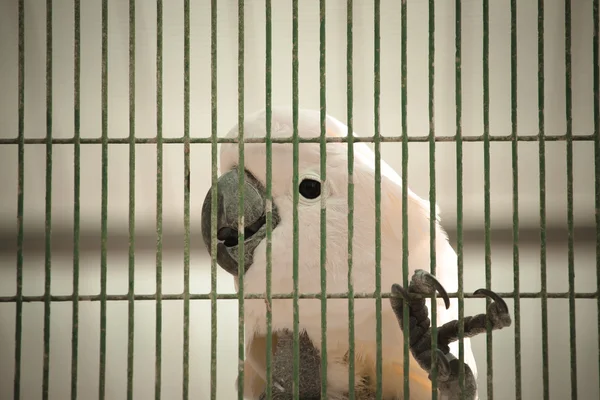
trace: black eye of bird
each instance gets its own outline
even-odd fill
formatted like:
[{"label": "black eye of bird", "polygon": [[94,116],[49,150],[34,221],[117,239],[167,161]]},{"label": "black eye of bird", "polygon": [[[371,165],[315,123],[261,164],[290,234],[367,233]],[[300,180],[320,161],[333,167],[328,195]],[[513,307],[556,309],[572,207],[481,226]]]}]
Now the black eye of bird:
[{"label": "black eye of bird", "polygon": [[321,193],[321,182],[311,179],[304,179],[299,186],[299,193],[304,197],[308,199],[315,199],[319,197]]}]

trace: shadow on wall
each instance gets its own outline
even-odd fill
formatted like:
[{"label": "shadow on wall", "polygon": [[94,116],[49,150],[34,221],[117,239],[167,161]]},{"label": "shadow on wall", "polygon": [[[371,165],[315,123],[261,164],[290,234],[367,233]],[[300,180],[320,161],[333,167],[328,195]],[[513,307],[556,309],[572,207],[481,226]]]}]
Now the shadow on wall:
[{"label": "shadow on wall", "polygon": [[[144,399],[153,397],[155,377],[156,304],[151,300],[138,300],[134,306],[134,399]],[[522,398],[542,398],[542,352],[541,299],[520,299],[520,305]],[[548,299],[549,378],[551,398],[570,398],[569,299]],[[190,305],[189,394],[191,398],[208,398],[210,393],[211,317],[210,300],[191,300]],[[183,301],[164,299],[162,311],[162,393],[164,398],[181,398],[183,375]],[[577,299],[576,304],[577,357],[578,387],[583,399],[598,398],[598,344],[596,299]],[[51,309],[50,324],[50,399],[63,399],[69,397],[71,369],[72,302],[54,302]],[[126,301],[107,302],[106,394],[111,399],[126,399],[128,306]],[[41,397],[42,382],[44,305],[41,301],[23,305],[22,356],[22,399],[32,399]],[[236,300],[219,300],[217,308],[217,399],[234,398],[237,369],[238,310]],[[94,396],[98,389],[100,328],[100,302],[81,301],[79,310],[78,389],[80,397]],[[515,396],[515,322],[511,327],[496,333],[493,340],[494,395],[502,400]],[[15,304],[0,302],[0,353],[5,354],[0,365],[0,398],[12,397],[14,366]],[[596,257],[592,231],[576,231],[575,260],[575,288],[577,292],[592,293],[596,291]],[[492,262],[493,290],[510,293],[514,286],[512,243],[504,232],[492,232]],[[549,232],[547,250],[548,292],[568,292],[567,245],[563,235]],[[539,244],[538,237],[521,234],[519,279],[521,293],[541,291]],[[470,292],[485,285],[483,234],[467,234],[464,244],[464,266],[465,291]],[[156,287],[156,259],[152,248],[141,241],[135,259],[135,294],[153,295]],[[127,294],[128,276],[126,247],[114,241],[115,247],[109,246],[107,288],[109,294]],[[183,293],[183,252],[169,246],[163,254],[163,294]],[[70,295],[72,291],[72,255],[68,252],[57,252],[52,255],[52,295]],[[100,292],[100,258],[98,250],[81,253],[80,294],[95,295]],[[43,295],[44,259],[43,252],[25,253],[24,295]],[[210,261],[203,250],[194,249],[190,257],[190,289],[192,293],[208,293],[210,289]],[[1,253],[0,258],[0,296],[15,295],[15,253]],[[486,400],[486,336],[479,336],[473,341],[480,377],[481,398]],[[218,293],[234,293],[232,277],[218,268]],[[483,312],[486,303],[479,299],[465,299],[465,315]],[[507,300],[515,321],[513,300]]]}]

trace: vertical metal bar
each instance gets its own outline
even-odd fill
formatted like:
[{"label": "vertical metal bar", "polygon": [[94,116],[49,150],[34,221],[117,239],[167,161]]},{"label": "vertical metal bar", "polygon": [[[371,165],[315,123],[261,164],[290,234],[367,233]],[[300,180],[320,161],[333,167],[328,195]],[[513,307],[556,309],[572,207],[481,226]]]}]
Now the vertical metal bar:
[{"label": "vertical metal bar", "polygon": [[294,343],[293,348],[293,375],[294,379],[293,386],[293,396],[294,400],[299,399],[299,317],[298,294],[299,287],[298,280],[299,258],[299,217],[298,213],[299,191],[299,173],[298,169],[299,153],[298,120],[298,97],[299,93],[298,82],[298,69],[299,65],[298,54],[298,0],[292,0],[292,78],[293,138],[293,185],[294,189],[293,200],[293,326],[293,339]]},{"label": "vertical metal bar", "polygon": [[99,400],[104,400],[105,396],[106,362],[106,336],[107,300],[107,221],[108,199],[108,45],[107,41],[108,37],[108,0],[102,0],[102,92],[101,96],[102,110],[102,181],[101,226],[101,290],[100,335]]},{"label": "vertical metal bar", "polygon": [[[486,288],[490,291],[492,278],[491,239],[490,235],[491,227],[490,184],[490,146],[489,105],[490,101],[489,90],[489,0],[483,0],[483,119],[484,173],[484,219],[485,253],[485,272]],[[488,322],[486,332],[487,393],[489,400],[493,399],[493,339],[491,326]],[[490,299],[486,297],[486,308],[491,303]]]},{"label": "vertical metal bar", "polygon": [[20,399],[21,377],[22,337],[23,275],[23,249],[24,227],[23,221],[24,205],[24,152],[25,148],[24,121],[24,39],[24,0],[19,0],[18,9],[18,25],[19,35],[18,42],[18,178],[17,217],[17,259],[16,266],[17,270],[16,285],[16,310],[15,333],[15,354],[14,385],[13,390],[15,400]]},{"label": "vertical metal bar", "polygon": [[53,43],[52,32],[52,0],[46,0],[46,122],[47,126],[46,139],[46,183],[45,206],[45,279],[44,302],[44,347],[43,370],[43,391],[42,396],[44,400],[48,399],[49,394],[50,342],[51,278],[51,229],[52,221],[51,217],[52,207],[52,110],[52,47]]},{"label": "vertical metal bar", "polygon": [[[595,155],[595,205],[596,227],[596,266],[600,265],[600,60],[598,51],[599,47],[600,23],[599,0],[593,0],[593,7],[593,85],[594,107],[594,133]],[[599,378],[600,376],[600,296],[597,299],[598,325],[599,363]],[[597,288],[600,288],[600,268],[597,267]]]},{"label": "vertical metal bar", "polygon": [[156,311],[155,354],[155,400],[160,400],[161,396],[162,376],[162,259],[162,251],[163,247],[162,238],[163,208],[163,136],[162,132],[163,122],[163,107],[162,103],[163,97],[163,65],[162,61],[163,53],[163,5],[162,0],[157,0],[157,39],[156,77],[157,149],[156,212],[156,230],[157,234],[156,253]]},{"label": "vertical metal bar", "polygon": [[266,26],[265,90],[266,94],[266,197],[266,273],[267,321],[267,346],[266,362],[267,366],[266,370],[267,378],[266,391],[267,399],[272,399],[272,311],[271,307],[272,301],[272,207],[272,142],[271,138],[272,108],[272,77],[271,73],[272,65],[272,19],[271,0],[265,0]]},{"label": "vertical metal bar", "polygon": [[383,394],[382,391],[382,377],[383,373],[382,360],[382,323],[381,270],[381,159],[380,104],[380,53],[381,49],[380,42],[380,0],[375,0],[374,11],[374,140],[375,162],[375,273],[375,294],[376,316],[376,398],[381,399]]},{"label": "vertical metal bar", "polygon": [[455,59],[456,66],[455,70],[456,84],[455,90],[456,94],[456,150],[457,172],[457,246],[458,278],[459,330],[458,334],[459,340],[459,385],[461,393],[461,398],[464,398],[464,314],[463,269],[463,171],[462,124],[462,84],[461,57],[462,31],[461,0],[455,0],[455,33],[456,47]]},{"label": "vertical metal bar", "polygon": [[348,271],[348,290],[349,342],[348,359],[349,373],[349,400],[355,400],[355,343],[354,320],[354,297],[353,274],[353,254],[354,222],[354,185],[353,181],[354,161],[353,109],[353,0],[348,0],[347,3],[347,124],[348,130],[347,134],[348,142],[347,146],[348,155],[347,159],[348,165]]},{"label": "vertical metal bar", "polygon": [[[548,329],[548,313],[547,306],[548,302],[547,289],[546,238],[546,196],[545,192],[546,186],[545,171],[546,167],[545,154],[545,124],[544,109],[545,105],[544,42],[544,0],[538,0],[538,108],[539,130],[539,178],[540,200],[540,228],[541,242],[540,255],[541,277],[542,332],[542,359],[543,383],[544,399],[549,400],[549,384]],[[519,320],[515,314],[515,325]],[[521,332],[515,331],[516,337]]]},{"label": "vertical metal bar", "polygon": [[[435,276],[436,272],[436,229],[437,225],[436,210],[436,183],[435,160],[435,100],[434,102],[435,89],[435,0],[429,0],[429,14],[428,19],[429,27],[429,58],[428,62],[429,74],[429,139],[429,153],[430,187],[429,191],[430,211],[430,273]],[[437,334],[437,305],[435,294],[431,302],[431,348],[432,368],[431,372],[432,392],[432,400],[437,400],[438,396],[437,367]]]},{"label": "vertical metal bar", "polygon": [[190,122],[190,5],[189,0],[184,0],[184,172],[185,176],[184,183],[184,263],[184,301],[183,342],[183,399],[188,399],[189,393],[189,322],[190,318],[189,313],[190,281],[189,277],[190,267],[190,128],[189,130]]},{"label": "vertical metal bar", "polygon": [[245,195],[244,191],[245,173],[244,148],[244,0],[238,0],[238,129],[238,153],[239,157],[238,168],[238,191],[239,195],[238,212],[238,276],[239,284],[238,299],[239,309],[238,354],[239,359],[238,366],[238,399],[243,400],[244,376],[244,276],[245,269],[244,260],[244,199]]},{"label": "vertical metal bar", "polygon": [[571,398],[576,400],[578,396],[577,383],[577,363],[576,340],[576,324],[574,268],[574,249],[573,180],[573,146],[572,117],[571,58],[571,0],[565,0],[565,73],[566,95],[566,137],[567,141],[566,146],[567,192],[568,258],[569,305],[570,341],[571,383]]},{"label": "vertical metal bar", "polygon": [[78,362],[78,350],[79,292],[79,256],[80,246],[79,242],[80,238],[80,170],[81,166],[80,159],[80,73],[81,69],[80,58],[80,25],[81,21],[80,12],[80,0],[74,0],[74,215],[74,226],[73,273],[73,298],[72,321],[71,390],[71,400],[75,400],[77,396]]},{"label": "vertical metal bar", "polygon": [[127,360],[127,399],[132,400],[133,396],[134,352],[134,298],[135,256],[135,0],[129,0],[129,226],[128,293],[128,337]]},{"label": "vertical metal bar", "polygon": [[[320,261],[321,307],[321,398],[327,398],[327,303],[326,290],[327,286],[326,265],[327,257],[326,248],[327,244],[326,235],[326,197],[321,195],[320,234],[321,244]],[[320,0],[320,176],[321,182],[326,182],[326,173],[327,169],[326,158],[326,54],[326,0]]]},{"label": "vertical metal bar", "polygon": [[[409,283],[408,270],[409,266],[408,229],[408,209],[407,205],[408,189],[408,139],[407,116],[407,7],[406,2],[402,2],[401,9],[401,115],[402,137],[402,224],[402,243],[403,255],[402,260],[403,286],[407,288]],[[406,306],[403,311],[404,365],[403,373],[404,381],[404,399],[410,398],[410,367],[409,358],[410,350],[409,345],[410,341],[409,336],[409,318],[408,309]]]},{"label": "vertical metal bar", "polygon": [[[519,249],[518,242],[519,238],[518,179],[518,155],[517,102],[517,11],[516,0],[511,0],[511,117],[512,139],[512,158],[513,180],[513,257],[514,290],[515,294],[514,300],[515,318],[515,364],[516,382],[515,389],[517,398],[521,398],[521,353],[520,330],[520,293],[519,270]],[[488,395],[492,394],[488,385]],[[488,367],[492,362],[491,357],[488,363]]]},{"label": "vertical metal bar", "polygon": [[218,191],[216,190],[218,177],[217,158],[218,154],[217,149],[217,140],[218,136],[217,127],[217,20],[217,0],[211,0],[211,186],[213,189],[211,193],[211,379],[211,400],[216,400],[217,386],[217,261],[216,257],[217,251],[217,221]]}]

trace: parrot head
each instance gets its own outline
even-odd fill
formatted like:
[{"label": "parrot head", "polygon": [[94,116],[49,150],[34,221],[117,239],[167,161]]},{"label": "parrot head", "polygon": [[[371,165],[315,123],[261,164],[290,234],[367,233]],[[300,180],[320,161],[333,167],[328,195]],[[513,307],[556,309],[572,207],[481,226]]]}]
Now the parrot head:
[{"label": "parrot head", "polygon": [[[245,143],[244,148],[244,182],[239,186],[239,149],[237,143],[222,143],[220,151],[220,175],[216,185],[206,193],[202,211],[202,234],[205,245],[211,252],[211,209],[212,191],[217,190],[217,216],[216,220],[217,244],[216,258],[220,267],[233,275],[238,276],[240,257],[238,243],[239,199],[240,189],[244,190],[244,252],[243,256],[245,289],[260,292],[265,291],[267,209],[272,211],[272,280],[274,290],[289,293],[292,289],[293,208],[294,190],[298,190],[299,272],[302,291],[320,291],[319,269],[321,264],[321,212],[323,199],[326,207],[326,266],[330,290],[347,291],[347,276],[348,249],[348,155],[346,142],[326,143],[326,180],[321,180],[321,151],[319,142],[298,143],[298,188],[294,187],[293,143],[277,143],[277,139],[291,138],[293,131],[293,115],[290,109],[275,106],[272,110],[271,137],[276,140],[272,145],[272,177],[271,184],[272,202],[268,202],[266,188],[267,166],[266,143]],[[354,242],[355,258],[369,259],[372,267],[374,258],[375,218],[375,161],[371,151],[364,143],[355,143],[355,161],[352,181],[355,187],[355,205],[358,215],[355,219]],[[318,139],[321,133],[319,111],[300,109],[298,113],[298,136],[302,139]],[[264,110],[246,116],[243,127],[245,138],[264,138],[266,134],[266,114]],[[347,126],[327,114],[325,122],[327,137],[346,137]],[[362,283],[370,282],[374,288],[374,268],[362,270],[356,269]],[[227,134],[227,138],[237,138],[239,129],[236,124]],[[389,179],[382,172],[382,180]],[[370,210],[366,216],[361,210]]]}]

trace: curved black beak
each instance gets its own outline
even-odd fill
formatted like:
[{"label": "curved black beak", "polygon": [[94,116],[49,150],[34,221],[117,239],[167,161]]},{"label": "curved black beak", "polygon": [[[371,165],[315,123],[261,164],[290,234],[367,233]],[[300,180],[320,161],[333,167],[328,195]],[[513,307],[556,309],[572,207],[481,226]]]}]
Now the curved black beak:
[{"label": "curved black beak", "polygon": [[[217,263],[225,270],[235,276],[239,274],[239,249],[238,242],[239,238],[238,221],[239,197],[238,170],[234,169],[222,175],[218,180],[216,186],[217,193],[216,212],[216,253]],[[266,236],[266,194],[264,188],[250,173],[246,172],[243,188],[244,192],[244,249],[243,259],[244,273],[249,269],[253,262],[253,252]],[[211,235],[212,217],[211,208],[213,187],[207,193],[203,204],[201,216],[202,237],[208,251],[212,256]],[[273,204],[272,213],[272,229],[276,227],[279,217],[275,206]]]}]

